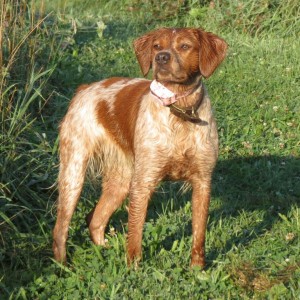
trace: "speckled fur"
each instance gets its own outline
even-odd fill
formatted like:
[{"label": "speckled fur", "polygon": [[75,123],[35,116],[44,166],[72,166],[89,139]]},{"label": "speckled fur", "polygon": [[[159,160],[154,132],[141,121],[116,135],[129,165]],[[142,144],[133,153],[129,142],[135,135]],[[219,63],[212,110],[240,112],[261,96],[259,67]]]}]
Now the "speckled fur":
[{"label": "speckled fur", "polygon": [[[201,77],[209,77],[224,58],[227,46],[225,42],[217,36],[198,29],[168,29],[164,28],[145,35],[134,42],[134,47],[142,72],[146,75],[152,66],[154,78],[174,92],[179,94],[194,87],[199,87],[193,94],[180,99],[177,104],[181,106],[189,106],[201,100],[201,104],[197,112],[203,123],[196,123],[185,121],[171,113],[169,108],[162,106],[149,91],[150,81],[143,79],[113,78],[80,87],[72,100],[68,111],[62,122],[60,130],[60,155],[59,194],[57,219],[53,234],[53,248],[55,259],[64,262],[66,258],[66,243],[69,224],[81,192],[87,168],[92,165],[102,177],[102,194],[97,205],[87,217],[91,237],[95,244],[105,245],[104,233],[111,214],[119,207],[129,193],[130,196],[127,251],[128,263],[137,262],[141,257],[142,230],[145,221],[148,202],[157,184],[166,177],[173,180],[182,180],[192,185],[193,238],[191,266],[205,266],[204,254],[205,232],[210,198],[211,178],[218,154],[218,139],[216,123],[212,112],[211,103]],[[158,56],[167,53],[167,61],[159,61]]]}]

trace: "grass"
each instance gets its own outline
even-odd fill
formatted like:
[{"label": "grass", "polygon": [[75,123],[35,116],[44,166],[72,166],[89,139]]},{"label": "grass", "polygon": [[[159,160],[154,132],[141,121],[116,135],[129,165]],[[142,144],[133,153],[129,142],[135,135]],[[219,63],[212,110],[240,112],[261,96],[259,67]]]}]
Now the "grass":
[{"label": "grass", "polygon": [[[165,1],[160,4],[153,1],[124,0],[120,1],[89,1],[87,5],[81,1],[8,1],[1,3],[0,36],[2,46],[0,53],[0,104],[1,126],[0,151],[0,298],[7,299],[199,299],[296,299],[300,297],[300,184],[300,143],[300,102],[299,73],[300,69],[299,14],[298,2],[294,0],[282,1],[213,1]],[[159,186],[149,206],[143,241],[143,260],[137,272],[127,268],[125,262],[125,249],[127,226],[127,214],[125,205],[114,214],[107,230],[108,248],[95,247],[90,241],[84,218],[93,206],[100,193],[97,187],[87,184],[71,224],[68,245],[68,265],[62,266],[52,260],[51,233],[55,218],[57,163],[57,128],[77,85],[112,76],[141,76],[131,45],[133,39],[147,31],[161,26],[201,26],[224,37],[230,46],[227,60],[206,83],[216,112],[220,138],[220,158],[214,176],[206,245],[208,267],[203,271],[189,269],[191,238],[191,216],[190,193],[180,194],[180,183],[165,183]]]}]

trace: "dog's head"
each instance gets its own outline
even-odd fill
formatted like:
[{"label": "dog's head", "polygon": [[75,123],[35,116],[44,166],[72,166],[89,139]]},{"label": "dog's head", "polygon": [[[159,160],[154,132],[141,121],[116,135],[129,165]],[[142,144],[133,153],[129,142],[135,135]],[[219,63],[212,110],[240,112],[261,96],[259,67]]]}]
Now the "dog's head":
[{"label": "dog's head", "polygon": [[217,66],[222,62],[226,55],[227,45],[223,39],[214,34],[199,29],[187,28],[162,28],[147,34],[139,38],[134,41],[134,49],[139,63],[144,76],[146,76],[151,68],[153,69],[153,77],[159,81],[163,81],[180,83],[184,83],[200,74],[206,78],[212,75]]}]

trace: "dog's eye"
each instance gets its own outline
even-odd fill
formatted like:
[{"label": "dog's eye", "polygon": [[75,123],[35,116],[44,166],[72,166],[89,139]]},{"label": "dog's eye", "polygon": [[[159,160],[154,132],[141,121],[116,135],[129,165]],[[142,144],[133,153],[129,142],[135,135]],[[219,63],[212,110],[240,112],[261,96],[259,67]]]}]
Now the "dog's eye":
[{"label": "dog's eye", "polygon": [[186,50],[190,48],[191,47],[187,44],[182,44],[181,47],[181,49]]},{"label": "dog's eye", "polygon": [[154,44],[153,48],[156,50],[161,50],[162,47],[158,44]]}]

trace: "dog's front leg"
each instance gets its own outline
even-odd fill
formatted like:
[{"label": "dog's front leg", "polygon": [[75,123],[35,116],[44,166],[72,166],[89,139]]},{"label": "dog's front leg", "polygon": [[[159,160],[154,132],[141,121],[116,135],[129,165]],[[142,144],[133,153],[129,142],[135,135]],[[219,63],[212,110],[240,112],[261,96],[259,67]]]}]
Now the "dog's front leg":
[{"label": "dog's front leg", "polygon": [[210,181],[205,181],[198,179],[200,180],[195,180],[192,184],[193,188],[192,199],[192,227],[193,237],[191,259],[191,267],[197,266],[204,267],[205,265],[205,237],[208,215],[210,199],[211,186]]},{"label": "dog's front leg", "polygon": [[147,209],[149,200],[153,192],[158,181],[158,176],[149,176],[149,173],[145,170],[135,174],[132,180],[130,194],[129,214],[128,223],[128,232],[127,255],[127,261],[129,266],[133,261],[136,267],[138,263],[141,259],[142,249],[142,240],[143,228],[146,217]]}]

